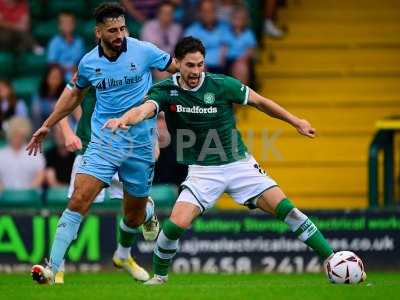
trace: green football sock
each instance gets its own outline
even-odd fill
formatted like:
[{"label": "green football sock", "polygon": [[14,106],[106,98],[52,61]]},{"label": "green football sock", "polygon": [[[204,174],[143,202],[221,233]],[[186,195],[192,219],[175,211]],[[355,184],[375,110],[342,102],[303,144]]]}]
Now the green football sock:
[{"label": "green football sock", "polygon": [[185,230],[175,224],[168,218],[163,224],[163,228],[158,237],[156,246],[154,250],[153,259],[153,268],[154,274],[165,276],[168,274],[168,270],[172,260],[176,253],[178,248],[179,239]]},{"label": "green football sock", "polygon": [[292,204],[289,199],[285,199],[280,202],[276,208],[275,212],[278,219],[286,223],[289,227],[296,235],[298,238],[311,248],[324,260],[330,256],[333,252],[332,248],[328,242],[312,221]]},{"label": "green football sock", "polygon": [[118,238],[118,242],[122,247],[126,247],[127,248],[132,246],[136,240],[139,233],[140,232],[138,228],[132,228],[127,226],[123,220],[122,218],[121,220],[118,229],[119,234]]}]

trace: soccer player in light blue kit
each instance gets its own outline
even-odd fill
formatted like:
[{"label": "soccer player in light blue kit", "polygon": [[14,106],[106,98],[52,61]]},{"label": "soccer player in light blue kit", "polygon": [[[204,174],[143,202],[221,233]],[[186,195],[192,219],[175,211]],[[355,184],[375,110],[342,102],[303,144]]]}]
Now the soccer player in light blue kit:
[{"label": "soccer player in light blue kit", "polygon": [[81,103],[86,88],[93,86],[96,90],[96,103],[91,122],[92,131],[91,140],[85,153],[75,181],[74,191],[66,209],[59,220],[55,238],[51,249],[49,265],[44,267],[37,265],[32,268],[32,275],[35,280],[42,283],[52,283],[67,250],[72,241],[76,238],[79,227],[92,202],[103,188],[110,185],[113,176],[117,171],[124,188],[124,198],[123,203],[124,217],[120,224],[120,242],[112,261],[116,266],[125,268],[133,275],[130,252],[130,248],[138,232],[138,226],[153,221],[154,205],[148,205],[148,196],[153,177],[155,132],[155,119],[149,119],[125,131],[113,133],[107,128],[101,128],[109,118],[118,118],[131,108],[139,105],[151,86],[151,68],[176,72],[176,66],[169,54],[165,53],[149,43],[126,37],[126,28],[123,8],[117,3],[103,3],[95,10],[96,28],[96,35],[100,42],[95,48],[84,56],[79,64],[77,81],[64,91],[57,103],[53,112],[34,135],[27,148],[30,154],[36,154],[41,148],[41,144],[51,128],[60,120],[71,113]]}]

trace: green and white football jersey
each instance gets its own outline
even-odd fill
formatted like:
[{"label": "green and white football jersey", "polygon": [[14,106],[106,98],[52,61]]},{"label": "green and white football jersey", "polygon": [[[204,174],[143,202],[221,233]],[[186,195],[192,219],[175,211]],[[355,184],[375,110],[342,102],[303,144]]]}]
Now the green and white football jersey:
[{"label": "green and white football jersey", "polygon": [[220,74],[202,73],[199,86],[189,90],[181,88],[178,81],[179,73],[178,73],[154,85],[148,93],[147,101],[152,101],[157,105],[157,109],[165,112],[167,125],[172,137],[172,142],[177,154],[177,161],[184,164],[209,165],[222,165],[242,159],[246,156],[247,149],[243,142],[240,134],[237,130],[233,107],[234,103],[246,105],[250,89],[234,78]]}]

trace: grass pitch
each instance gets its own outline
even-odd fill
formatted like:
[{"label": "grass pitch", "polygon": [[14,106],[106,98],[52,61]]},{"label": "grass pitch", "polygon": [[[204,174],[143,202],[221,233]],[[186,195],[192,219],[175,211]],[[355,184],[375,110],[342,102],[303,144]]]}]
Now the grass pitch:
[{"label": "grass pitch", "polygon": [[83,299],[87,300],[92,299],[140,300],[151,299],[167,300],[172,299],[220,299],[224,300],[237,299],[299,299],[303,300],[324,299],[340,300],[347,299],[372,299],[376,300],[383,299],[400,299],[400,273],[368,273],[368,278],[366,282],[358,285],[336,285],[328,283],[324,274],[302,274],[294,275],[272,274],[226,275],[193,274],[183,275],[172,274],[168,283],[162,286],[144,286],[130,278],[128,274],[121,272],[86,274],[71,273],[66,275],[64,285],[49,286],[39,285],[32,281],[29,274],[0,274],[0,299],[44,300],[55,299]]}]

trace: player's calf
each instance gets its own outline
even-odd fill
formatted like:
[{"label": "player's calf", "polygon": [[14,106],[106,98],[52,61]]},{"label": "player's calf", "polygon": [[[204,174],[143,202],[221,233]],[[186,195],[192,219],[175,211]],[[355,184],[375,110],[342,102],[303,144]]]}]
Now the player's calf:
[{"label": "player's calf", "polygon": [[59,269],[63,262],[65,253],[73,240],[76,239],[80,225],[84,217],[79,213],[66,209],[59,220],[57,226],[56,234],[52,246],[50,256],[50,262],[52,270],[55,274]]},{"label": "player's calf", "polygon": [[313,222],[303,213],[292,204],[289,199],[283,199],[275,208],[276,217],[287,224],[291,230],[302,241],[315,251],[319,255],[322,260],[325,260],[331,256],[333,252],[332,248],[328,242],[321,233]]},{"label": "player's calf", "polygon": [[181,237],[185,230],[174,223],[169,219],[163,223],[163,228],[158,237],[157,240],[153,255],[153,269],[155,277],[151,279],[151,283],[146,283],[149,285],[164,283],[167,281],[167,276],[169,267],[174,256],[175,256],[178,249],[179,238]]}]

